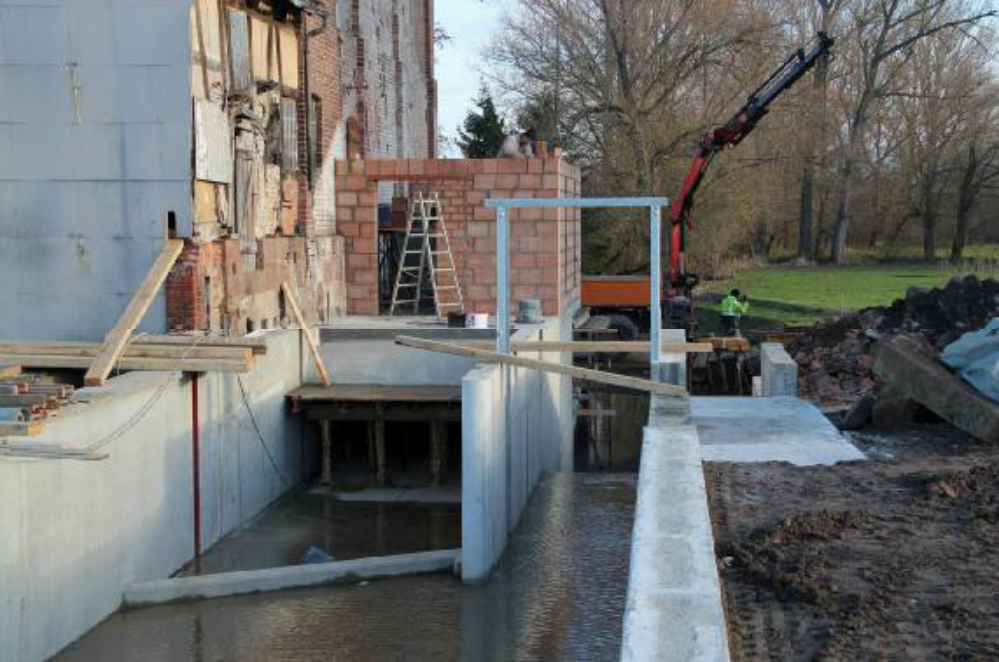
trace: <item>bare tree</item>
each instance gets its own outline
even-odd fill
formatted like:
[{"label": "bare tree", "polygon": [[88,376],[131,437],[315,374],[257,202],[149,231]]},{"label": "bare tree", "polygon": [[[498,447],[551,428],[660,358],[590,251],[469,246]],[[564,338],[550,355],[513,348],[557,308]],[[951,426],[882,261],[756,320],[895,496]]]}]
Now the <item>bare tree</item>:
[{"label": "bare tree", "polygon": [[970,228],[970,220],[982,193],[987,186],[999,184],[999,86],[993,83],[982,90],[978,103],[973,104],[973,120],[966,137],[956,203],[955,225],[950,258],[951,262],[959,262],[963,259]]},{"label": "bare tree", "polygon": [[863,156],[872,105],[878,103],[895,91],[891,86],[911,57],[916,43],[945,31],[971,25],[999,15],[990,2],[960,2],[953,0],[856,0],[847,10],[850,16],[850,37],[854,60],[849,83],[852,95],[847,126],[847,143],[840,174],[841,184],[832,249],[833,262],[841,264],[845,257],[859,164]]},{"label": "bare tree", "polygon": [[[813,129],[806,132],[807,142],[802,166],[797,256],[803,261],[812,262],[815,257],[814,214],[814,191],[817,148],[824,151],[826,146],[826,131],[830,65],[830,58],[827,53],[817,65],[813,76],[811,109],[815,118]],[[828,34],[832,34],[836,18],[845,0],[816,0],[818,16],[809,21],[810,25]]]}]

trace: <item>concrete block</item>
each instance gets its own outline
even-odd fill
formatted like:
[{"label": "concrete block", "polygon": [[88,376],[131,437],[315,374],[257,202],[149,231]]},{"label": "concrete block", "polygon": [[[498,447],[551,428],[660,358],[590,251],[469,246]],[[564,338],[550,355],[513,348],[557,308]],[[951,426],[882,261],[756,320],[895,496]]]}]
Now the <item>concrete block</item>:
[{"label": "concrete block", "polygon": [[186,577],[135,584],[127,587],[123,595],[123,606],[134,607],[218,598],[257,593],[311,587],[370,579],[449,571],[454,571],[460,562],[460,549],[358,559],[347,561],[282,567],[253,571],[244,571],[192,577]]},{"label": "concrete block", "polygon": [[693,660],[729,660],[727,632],[714,553],[714,545],[700,455],[697,429],[692,426],[675,426],[656,414],[656,401],[666,398],[654,398],[649,427],[645,430],[638,490],[638,497],[632,541],[631,566],[621,652],[621,659],[629,661],[650,660],[682,661]]},{"label": "concrete block", "polygon": [[761,352],[763,391],[763,396],[767,397],[778,396],[797,396],[798,365],[782,345],[777,343],[764,343],[761,347]]},{"label": "concrete block", "polygon": [[952,424],[982,441],[999,442],[999,404],[985,398],[928,354],[925,348],[910,338],[899,336],[876,344],[874,351],[875,359],[874,373],[889,385],[906,394]]}]

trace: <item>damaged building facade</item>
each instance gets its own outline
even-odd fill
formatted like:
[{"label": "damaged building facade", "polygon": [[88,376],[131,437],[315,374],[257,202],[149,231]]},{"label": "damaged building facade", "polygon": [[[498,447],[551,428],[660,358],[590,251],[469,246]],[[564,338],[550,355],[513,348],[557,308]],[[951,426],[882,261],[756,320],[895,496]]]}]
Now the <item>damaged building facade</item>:
[{"label": "damaged building facade", "polygon": [[[96,340],[112,326],[170,235],[185,238],[185,249],[143,325],[141,331],[209,331],[239,334],[285,324],[288,312],[280,284],[289,283],[310,322],[322,322],[347,312],[346,240],[337,230],[335,161],[348,159],[431,158],[436,152],[436,92],[433,68],[433,0],[195,0],[191,2],[132,1],[96,4],[82,0],[30,1],[0,7],[0,200],[0,306],[11,312],[0,324],[1,335],[13,339]],[[389,202],[396,191],[390,186],[378,190],[379,199]]]}]

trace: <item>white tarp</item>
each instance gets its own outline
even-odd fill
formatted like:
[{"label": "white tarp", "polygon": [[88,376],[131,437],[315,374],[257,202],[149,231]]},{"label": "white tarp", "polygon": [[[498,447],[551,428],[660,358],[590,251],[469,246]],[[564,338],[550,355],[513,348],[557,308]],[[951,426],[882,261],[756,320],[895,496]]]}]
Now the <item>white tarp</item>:
[{"label": "white tarp", "polygon": [[994,319],[982,330],[965,334],[962,338],[946,347],[941,357],[942,362],[951,368],[978,391],[990,399],[999,402],[999,318]]}]

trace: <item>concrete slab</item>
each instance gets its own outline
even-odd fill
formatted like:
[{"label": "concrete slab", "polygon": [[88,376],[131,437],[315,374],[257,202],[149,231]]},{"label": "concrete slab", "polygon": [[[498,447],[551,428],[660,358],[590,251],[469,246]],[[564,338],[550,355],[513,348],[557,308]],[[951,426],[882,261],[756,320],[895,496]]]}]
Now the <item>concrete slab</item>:
[{"label": "concrete slab", "polygon": [[316,487],[309,491],[311,495],[332,495],[339,501],[355,503],[381,503],[456,504],[461,504],[461,489],[460,485],[449,486],[414,488],[367,488],[359,490],[340,490],[323,487]]},{"label": "concrete slab", "polygon": [[341,582],[454,570],[460,561],[460,550],[437,551],[318,564],[305,565],[177,578],[136,584],[126,587],[123,597],[123,604],[130,607],[154,605],[325,585]]},{"label": "concrete slab", "polygon": [[865,460],[866,456],[848,441],[817,408],[802,399],[790,397],[755,398],[722,397],[692,397],[692,422],[699,432],[702,460],[712,462],[756,462],[783,461],[799,466],[828,465],[846,461]]}]

